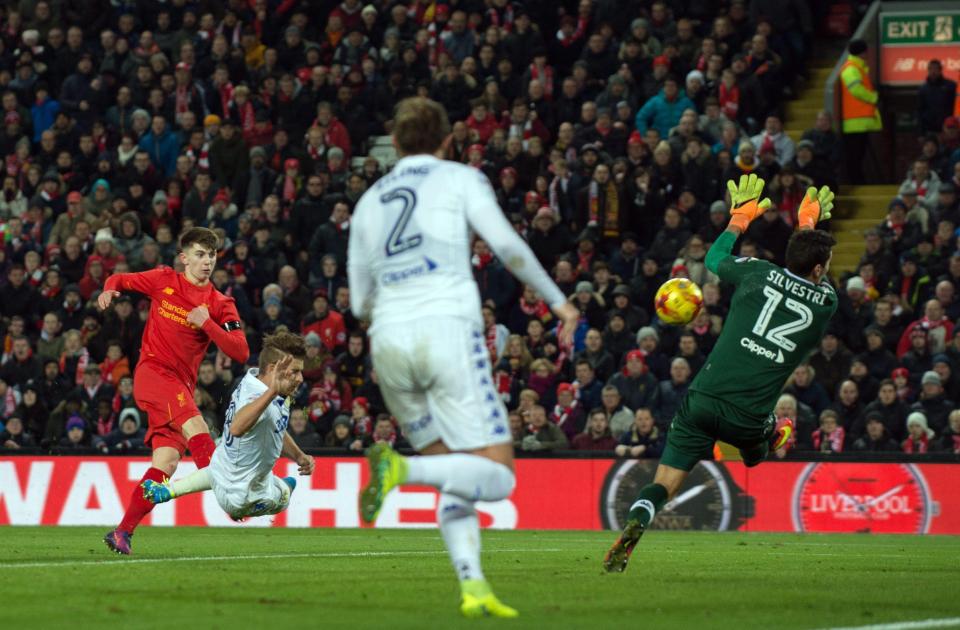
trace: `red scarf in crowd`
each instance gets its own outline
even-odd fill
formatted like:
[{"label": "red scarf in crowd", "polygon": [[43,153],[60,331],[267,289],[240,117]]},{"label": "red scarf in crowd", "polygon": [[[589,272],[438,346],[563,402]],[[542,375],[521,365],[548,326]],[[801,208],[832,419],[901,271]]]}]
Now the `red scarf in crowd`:
[{"label": "red scarf in crowd", "polygon": [[335,382],[329,383],[325,380],[321,380],[309,391],[309,400],[311,405],[315,402],[321,402],[321,416],[329,411],[340,411],[342,400],[341,393]]},{"label": "red scarf in crowd", "polygon": [[574,32],[568,36],[564,36],[562,30],[559,30],[557,34],[557,40],[560,45],[566,48],[571,46],[578,42],[585,34],[588,27],[588,20],[583,17],[579,17],[577,21],[577,26]]},{"label": "red scarf in crowd", "polygon": [[0,402],[0,409],[3,413],[3,416],[8,418],[14,414],[17,406],[17,402],[13,387],[8,387],[3,398]]},{"label": "red scarf in crowd", "polygon": [[[77,366],[76,372],[74,376],[75,384],[78,385],[82,384],[85,370],[90,361],[89,353],[86,348],[82,348],[80,352],[79,359]],[[64,373],[66,365],[67,355],[63,354],[60,359],[59,364],[60,372]]]},{"label": "red scarf in crowd", "polygon": [[550,416],[551,421],[559,427],[562,427],[572,416],[579,406],[579,401],[575,398],[569,407],[565,407],[559,404],[556,404]]},{"label": "red scarf in crowd", "polygon": [[740,92],[739,87],[735,85],[731,88],[727,88],[725,84],[721,82],[719,89],[719,99],[722,113],[730,120],[736,120],[739,107]]},{"label": "red scarf in crowd", "polygon": [[553,98],[554,78],[554,69],[549,65],[545,65],[541,68],[534,63],[532,63],[529,68],[531,79],[540,81],[544,89],[544,99],[551,102]]},{"label": "red scarf in crowd", "polygon": [[184,87],[178,86],[175,91],[175,117],[178,122],[180,121],[181,115],[189,111],[189,102],[192,91],[192,87]]},{"label": "red scarf in crowd", "polygon": [[783,190],[779,207],[780,215],[791,228],[795,225],[795,220],[796,212],[805,194],[802,188],[795,186]]},{"label": "red scarf in crowd", "polygon": [[363,437],[371,434],[373,429],[373,420],[371,416],[367,415],[359,419],[353,418],[354,427],[353,428],[354,435],[357,437]]},{"label": "red scarf in crowd", "polygon": [[219,97],[221,101],[221,108],[224,115],[229,115],[230,107],[233,101],[234,87],[229,81],[219,87]]},{"label": "red scarf in crowd", "polygon": [[519,305],[523,313],[532,318],[535,318],[543,322],[548,320],[550,316],[550,311],[544,300],[541,299],[531,303],[526,302],[522,296],[519,301]]},{"label": "red scarf in crowd", "polygon": [[101,436],[105,436],[112,431],[115,423],[115,417],[113,413],[109,413],[106,418],[100,417],[97,418],[97,425],[96,427],[97,435]]},{"label": "red scarf in crowd", "polygon": [[[815,450],[819,451],[824,450],[828,450],[832,452],[841,452],[843,449],[845,434],[844,428],[838,426],[834,431],[828,434],[824,433],[820,428],[813,432],[813,445]],[[821,445],[825,442],[829,444],[829,449],[821,449]]]},{"label": "red scarf in crowd", "polygon": [[920,438],[915,440],[909,437],[902,443],[902,449],[904,453],[927,453],[929,448],[929,441],[927,435],[921,435]]},{"label": "red scarf in crowd", "polygon": [[255,119],[255,110],[252,102],[248,100],[247,102],[242,105],[237,105],[237,110],[240,120],[238,121],[242,129],[242,133],[245,137],[253,133],[255,129],[256,120]]},{"label": "red scarf in crowd", "polygon": [[283,184],[282,197],[284,202],[291,204],[296,201],[298,191],[300,187],[299,177],[295,176],[285,175]]},{"label": "red scarf in crowd", "polygon": [[514,20],[514,9],[512,4],[508,3],[502,9],[502,14],[498,11],[496,7],[491,7],[487,12],[487,16],[491,25],[496,26],[507,32],[511,32]]}]

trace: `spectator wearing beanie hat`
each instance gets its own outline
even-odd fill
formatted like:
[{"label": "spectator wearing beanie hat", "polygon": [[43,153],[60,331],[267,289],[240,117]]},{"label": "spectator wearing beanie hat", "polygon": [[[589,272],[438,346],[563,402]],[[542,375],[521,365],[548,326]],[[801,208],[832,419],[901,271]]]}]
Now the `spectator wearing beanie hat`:
[{"label": "spectator wearing beanie hat", "polygon": [[616,387],[622,398],[625,406],[631,409],[650,408],[656,407],[658,391],[657,379],[651,374],[647,367],[644,354],[641,350],[633,350],[627,353],[624,367],[609,380],[609,384]]},{"label": "spectator wearing beanie hat", "polygon": [[80,415],[76,414],[69,417],[66,423],[64,435],[60,440],[59,445],[62,450],[79,450],[86,449],[89,444],[89,438],[86,428],[86,423]]},{"label": "spectator wearing beanie hat", "polygon": [[318,333],[311,331],[304,336],[306,349],[306,355],[304,361],[304,378],[311,386],[322,378],[324,364],[331,359],[331,355],[324,345]]},{"label": "spectator wearing beanie hat", "polygon": [[548,206],[542,206],[536,211],[531,226],[532,228],[528,234],[528,241],[531,248],[540,263],[547,269],[551,268],[559,259],[561,255],[567,252],[572,248],[573,240],[568,228],[565,224],[559,221],[554,211]]},{"label": "spectator wearing beanie hat", "polygon": [[669,377],[670,369],[670,364],[669,359],[666,354],[659,350],[660,335],[654,327],[650,326],[645,326],[638,331],[636,337],[638,349],[642,352],[645,364],[648,370],[658,382]]},{"label": "spectator wearing beanie hat", "polygon": [[886,429],[882,415],[877,414],[868,414],[866,418],[865,427],[865,432],[858,438],[853,443],[851,450],[862,452],[895,452],[901,450],[898,442],[891,438]]},{"label": "spectator wearing beanie hat", "polygon": [[948,416],[954,407],[954,402],[946,398],[939,374],[931,370],[924,373],[921,379],[921,390],[917,402],[912,405],[911,410],[922,412],[930,427],[939,434],[946,428]]},{"label": "spectator wearing beanie hat", "polygon": [[907,437],[901,444],[901,448],[904,453],[911,454],[921,454],[929,452],[935,436],[935,431],[929,428],[926,416],[922,412],[916,411],[909,415],[906,422],[907,430]]}]

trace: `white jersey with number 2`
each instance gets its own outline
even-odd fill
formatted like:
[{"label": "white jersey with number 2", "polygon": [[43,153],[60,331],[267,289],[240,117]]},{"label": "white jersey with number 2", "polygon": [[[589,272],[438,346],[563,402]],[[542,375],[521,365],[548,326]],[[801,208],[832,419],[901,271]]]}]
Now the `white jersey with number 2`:
[{"label": "white jersey with number 2", "polygon": [[483,238],[512,273],[531,286],[552,306],[562,304],[566,299],[503,215],[489,181],[481,171],[468,166],[427,155],[415,155],[401,159],[391,172],[376,182],[361,198],[351,220],[348,267],[352,311],[359,317],[372,319],[373,328],[426,316],[451,316],[481,323],[480,297],[471,269],[471,231]]}]

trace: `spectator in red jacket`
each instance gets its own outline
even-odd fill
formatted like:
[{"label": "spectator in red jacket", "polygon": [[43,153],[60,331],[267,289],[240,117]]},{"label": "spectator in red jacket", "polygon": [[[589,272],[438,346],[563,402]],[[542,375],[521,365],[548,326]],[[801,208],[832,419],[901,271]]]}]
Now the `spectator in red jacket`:
[{"label": "spectator in red jacket", "polygon": [[911,348],[911,334],[915,329],[919,328],[927,331],[928,348],[931,354],[936,354],[944,352],[948,343],[953,339],[954,324],[944,314],[943,306],[939,300],[931,299],[926,302],[923,317],[910,323],[902,334],[897,346],[897,358],[901,359]]},{"label": "spectator in red jacket", "polygon": [[349,162],[351,155],[351,139],[347,127],[334,115],[332,105],[326,101],[321,101],[317,106],[317,117],[314,123],[326,129],[325,145],[328,147],[335,146],[343,150],[345,160]]},{"label": "spectator in red jacket", "polygon": [[479,144],[485,145],[499,125],[493,114],[489,112],[486,102],[481,100],[477,100],[472,103],[471,115],[467,118],[466,123],[471,132],[472,139]]},{"label": "spectator in red jacket", "polygon": [[347,340],[347,333],[343,316],[329,307],[329,298],[324,291],[318,291],[314,293],[313,310],[303,321],[301,328],[301,334],[306,335],[312,332],[317,333],[327,350],[335,354],[343,350]]}]

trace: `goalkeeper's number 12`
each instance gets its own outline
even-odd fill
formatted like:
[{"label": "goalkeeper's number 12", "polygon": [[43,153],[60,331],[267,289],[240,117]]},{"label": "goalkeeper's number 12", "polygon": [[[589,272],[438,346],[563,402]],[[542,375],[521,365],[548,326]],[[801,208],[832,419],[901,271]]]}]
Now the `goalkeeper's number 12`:
[{"label": "goalkeeper's number 12", "polygon": [[780,302],[784,300],[783,294],[766,285],[763,290],[766,301],[752,329],[753,333],[768,340],[785,351],[790,352],[796,350],[796,343],[787,336],[809,328],[813,321],[813,313],[809,307],[789,297],[784,301],[784,306],[798,316],[798,318],[768,330],[770,321]]}]

